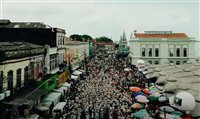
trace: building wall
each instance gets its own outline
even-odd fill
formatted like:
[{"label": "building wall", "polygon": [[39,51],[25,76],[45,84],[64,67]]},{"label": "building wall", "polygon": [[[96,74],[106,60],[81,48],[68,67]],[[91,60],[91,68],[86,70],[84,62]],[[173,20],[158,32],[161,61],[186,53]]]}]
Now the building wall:
[{"label": "building wall", "polygon": [[[196,43],[194,40],[195,39],[165,39],[167,38],[159,39],[143,39],[133,38],[129,40],[130,44],[130,51],[133,55],[132,60],[132,64],[136,64],[138,59],[142,59],[146,61],[147,62],[151,61],[153,65],[154,64],[157,62],[159,62],[159,64],[163,64],[168,63],[171,61],[173,61],[173,63],[180,62],[180,64],[182,64],[186,62],[190,62],[194,63],[196,59],[196,53],[195,49]],[[174,47],[173,52],[174,52],[174,56],[172,57],[169,56],[170,48],[170,47]],[[155,48],[158,47],[159,49],[159,57],[155,57]],[[152,57],[150,57],[148,56],[149,48],[153,48]],[[186,48],[187,48],[187,57],[184,57],[183,54],[183,49]],[[177,57],[176,50],[176,48],[180,48],[180,57]],[[142,57],[142,48],[145,47],[145,57]]]},{"label": "building wall", "polygon": [[[30,61],[27,59],[23,61],[18,60],[18,62],[15,61],[17,60],[13,60],[12,59],[13,63],[9,63],[1,65],[0,66],[0,71],[3,71],[3,75],[7,78],[7,74],[11,69],[13,72],[13,89],[17,88],[16,87],[17,82],[16,79],[17,75],[16,72],[17,74],[17,69],[21,68],[21,85],[23,88],[24,84],[24,68],[27,66],[29,66]],[[7,90],[8,86],[6,78],[3,82],[3,90]]]}]

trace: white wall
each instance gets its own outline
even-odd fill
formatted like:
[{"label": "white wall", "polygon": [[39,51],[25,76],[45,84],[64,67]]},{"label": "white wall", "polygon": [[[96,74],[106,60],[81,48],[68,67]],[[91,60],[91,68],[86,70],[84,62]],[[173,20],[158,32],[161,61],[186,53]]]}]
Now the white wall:
[{"label": "white wall", "polygon": [[[16,76],[17,70],[17,69],[21,68],[21,85],[23,88],[24,82],[24,68],[29,65],[30,61],[28,59],[24,61],[20,61],[15,63],[10,63],[2,65],[0,65],[0,71],[3,71],[3,75],[6,76],[7,79],[7,71],[8,73],[11,69],[13,72],[13,88],[16,88],[16,83],[17,83],[16,79],[17,75]],[[6,90],[7,90],[7,81],[4,81],[3,85],[3,89]]]}]

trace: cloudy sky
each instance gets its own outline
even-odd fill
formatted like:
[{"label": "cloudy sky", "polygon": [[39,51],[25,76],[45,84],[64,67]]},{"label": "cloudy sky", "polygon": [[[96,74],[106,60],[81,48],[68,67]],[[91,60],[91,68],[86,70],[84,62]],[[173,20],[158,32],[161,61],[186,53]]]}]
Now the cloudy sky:
[{"label": "cloudy sky", "polygon": [[199,39],[199,5],[198,0],[183,0],[179,1],[175,0],[134,0],[96,0],[58,0],[1,0],[1,18],[5,19],[9,19],[12,21],[44,22],[44,23],[54,27],[59,27],[65,29],[68,37],[69,36],[76,33],[79,34],[88,34],[93,37],[106,36],[111,38],[116,41],[118,40],[124,30],[128,39],[133,30],[137,30],[138,32],[142,32],[146,30],[171,30],[174,32],[184,32],[190,36]]}]

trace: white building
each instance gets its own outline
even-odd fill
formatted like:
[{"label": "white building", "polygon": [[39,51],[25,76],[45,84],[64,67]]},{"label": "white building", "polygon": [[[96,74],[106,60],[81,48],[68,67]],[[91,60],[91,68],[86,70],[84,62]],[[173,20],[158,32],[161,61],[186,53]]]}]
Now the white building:
[{"label": "white building", "polygon": [[71,57],[72,61],[70,62],[72,65],[74,69],[76,67],[79,66],[80,62],[85,60],[83,59],[89,56],[89,42],[85,42],[73,41],[69,39],[66,39],[65,42],[65,47],[71,50],[72,54],[71,55],[72,59]]},{"label": "white building", "polygon": [[195,49],[197,41],[193,38],[192,37],[188,37],[185,33],[174,33],[171,31],[145,31],[145,33],[138,33],[134,32],[131,36],[129,41],[131,57],[131,63],[135,65],[138,59],[142,59],[147,62],[151,64],[158,64],[173,63],[178,65],[181,64],[188,63],[192,63],[196,62],[196,51]]}]

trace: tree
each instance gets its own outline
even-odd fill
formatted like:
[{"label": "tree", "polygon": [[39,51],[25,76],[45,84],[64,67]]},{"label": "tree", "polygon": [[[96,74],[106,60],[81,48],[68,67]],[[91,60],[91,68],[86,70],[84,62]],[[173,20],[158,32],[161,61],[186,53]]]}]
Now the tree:
[{"label": "tree", "polygon": [[74,40],[75,41],[83,41],[82,37],[78,34],[72,34],[74,35],[70,35],[70,38]]},{"label": "tree", "polygon": [[81,35],[82,39],[85,41],[92,41],[92,37],[90,35],[84,34],[85,35]]},{"label": "tree", "polygon": [[95,39],[97,40],[95,41],[100,42],[113,42],[111,39],[105,36],[103,36]]},{"label": "tree", "polygon": [[87,42],[92,40],[92,37],[89,35],[85,34],[81,35],[77,34],[74,34],[69,37],[71,38],[75,41],[87,41]]}]

